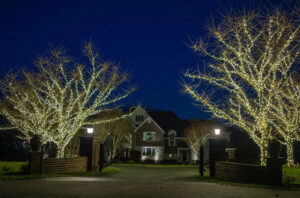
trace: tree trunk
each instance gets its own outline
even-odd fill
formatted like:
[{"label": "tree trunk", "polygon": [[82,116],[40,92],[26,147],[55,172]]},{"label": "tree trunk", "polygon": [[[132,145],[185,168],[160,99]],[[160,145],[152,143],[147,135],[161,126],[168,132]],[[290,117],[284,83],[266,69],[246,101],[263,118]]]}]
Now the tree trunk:
[{"label": "tree trunk", "polygon": [[56,158],[64,158],[65,156],[65,146],[59,146],[58,144],[57,148],[58,150],[57,151]]},{"label": "tree trunk", "polygon": [[288,167],[292,167],[294,164],[293,148],[293,144],[294,142],[290,140],[288,140],[286,144],[287,150],[287,161]]},{"label": "tree trunk", "polygon": [[260,146],[260,165],[265,166],[266,166],[267,151],[267,149],[265,145],[265,144],[261,145]]}]

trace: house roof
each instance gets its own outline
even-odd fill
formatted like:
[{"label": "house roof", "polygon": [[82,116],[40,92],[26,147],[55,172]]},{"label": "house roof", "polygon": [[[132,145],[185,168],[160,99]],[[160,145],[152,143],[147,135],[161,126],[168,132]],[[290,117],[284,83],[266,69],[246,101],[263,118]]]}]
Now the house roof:
[{"label": "house roof", "polygon": [[177,133],[177,137],[182,137],[183,135],[184,130],[187,126],[189,122],[187,120],[183,120],[178,117],[177,116],[176,114],[170,111],[151,110],[147,111],[150,116],[151,117],[152,117],[163,130],[166,131],[166,136],[167,134],[167,132],[172,129],[176,131]]},{"label": "house roof", "polygon": [[136,129],[135,127],[135,131],[136,131],[143,125],[150,120],[151,122],[152,120],[154,124],[157,125],[158,128],[162,130],[163,133],[165,133],[165,130],[162,128],[161,127],[153,118],[149,117],[143,121],[139,126],[138,125]]}]

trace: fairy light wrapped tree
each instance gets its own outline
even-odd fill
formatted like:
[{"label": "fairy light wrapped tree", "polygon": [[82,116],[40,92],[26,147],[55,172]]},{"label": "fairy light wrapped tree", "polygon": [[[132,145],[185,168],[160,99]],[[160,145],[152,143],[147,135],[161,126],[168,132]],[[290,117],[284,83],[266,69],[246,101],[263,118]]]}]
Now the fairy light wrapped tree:
[{"label": "fairy light wrapped tree", "polygon": [[[272,124],[274,122],[270,118],[271,112],[275,106],[272,104],[276,96],[283,93],[283,86],[289,77],[293,66],[299,55],[299,25],[295,24],[292,16],[279,10],[269,11],[261,15],[252,12],[236,16],[230,15],[224,16],[223,20],[217,25],[212,25],[209,29],[209,39],[206,41],[202,39],[192,43],[191,47],[195,52],[205,56],[208,63],[208,67],[206,71],[199,69],[195,71],[189,70],[184,73],[185,81],[183,84],[184,91],[193,97],[198,103],[202,105],[217,118],[225,120],[232,124],[237,126],[246,131],[249,135],[260,148],[260,161],[261,165],[266,165],[267,151],[267,144],[273,133],[274,128]],[[218,90],[211,95],[203,90]],[[280,109],[281,103],[278,103]],[[205,85],[209,85],[208,89]]]},{"label": "fairy light wrapped tree", "polygon": [[128,84],[128,74],[120,71],[118,65],[101,60],[99,56],[95,51],[91,42],[84,45],[84,53],[87,58],[87,64],[77,63],[72,60],[62,49],[52,50],[47,54],[39,58],[36,62],[37,72],[23,72],[22,78],[11,75],[1,82],[1,89],[4,96],[2,102],[1,114],[7,118],[12,126],[3,129],[15,128],[22,133],[22,137],[28,140],[34,135],[40,136],[42,143],[51,142],[55,143],[58,147],[57,158],[63,158],[65,154],[65,149],[72,138],[82,126],[106,123],[125,118],[127,115],[104,120],[88,119],[91,117],[112,108],[112,106],[132,93],[135,90]]},{"label": "fairy light wrapped tree", "polygon": [[272,123],[275,129],[276,133],[275,135],[277,140],[278,140],[284,145],[286,145],[287,165],[291,168],[294,164],[294,154],[293,150],[294,150],[293,146],[295,141],[300,141],[300,84],[296,81],[295,77],[293,77],[288,78],[284,87],[283,91],[276,95],[272,105]]}]

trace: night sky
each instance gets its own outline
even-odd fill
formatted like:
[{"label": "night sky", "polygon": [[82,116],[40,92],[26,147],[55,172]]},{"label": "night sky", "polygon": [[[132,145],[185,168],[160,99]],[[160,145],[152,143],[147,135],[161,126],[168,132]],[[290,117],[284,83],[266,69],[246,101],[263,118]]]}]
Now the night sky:
[{"label": "night sky", "polygon": [[73,0],[42,0],[38,1],[24,0],[0,0],[0,71],[1,76],[10,71],[19,71],[23,66],[31,70],[35,58],[47,50],[50,46],[64,45],[71,56],[81,55],[80,50],[84,41],[92,40],[104,59],[120,63],[122,68],[131,72],[131,83],[137,86],[138,90],[123,102],[132,105],[141,104],[145,107],[172,111],[182,118],[196,118],[207,119],[211,117],[193,104],[193,100],[189,96],[182,93],[180,83],[181,73],[187,68],[201,66],[201,60],[186,45],[190,37],[195,39],[206,34],[205,27],[210,16],[219,16],[218,12],[232,9],[239,10],[265,4],[265,1],[237,0],[224,1],[220,0],[198,1],[194,0],[150,1],[130,1],[125,0],[119,1],[103,0],[93,1],[85,0],[81,1]]}]

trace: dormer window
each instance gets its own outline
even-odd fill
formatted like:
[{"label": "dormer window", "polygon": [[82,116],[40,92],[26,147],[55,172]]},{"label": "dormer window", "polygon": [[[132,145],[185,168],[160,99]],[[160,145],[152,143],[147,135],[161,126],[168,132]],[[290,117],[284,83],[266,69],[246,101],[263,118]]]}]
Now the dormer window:
[{"label": "dormer window", "polygon": [[136,122],[143,122],[144,118],[143,115],[136,115]]},{"label": "dormer window", "polygon": [[175,146],[175,141],[176,131],[172,130],[171,129],[168,133],[169,139],[169,146]]}]

